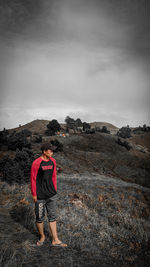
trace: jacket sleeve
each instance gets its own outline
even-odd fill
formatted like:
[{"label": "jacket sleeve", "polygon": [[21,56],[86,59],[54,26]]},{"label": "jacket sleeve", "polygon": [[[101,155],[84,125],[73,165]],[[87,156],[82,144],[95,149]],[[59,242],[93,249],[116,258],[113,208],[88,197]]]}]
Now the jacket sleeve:
[{"label": "jacket sleeve", "polygon": [[36,163],[35,160],[32,164],[31,169],[30,178],[31,188],[31,192],[33,196],[36,196],[37,195],[36,190],[36,180],[39,167]]},{"label": "jacket sleeve", "polygon": [[56,164],[56,160],[53,158],[52,160],[54,164],[54,168],[52,176],[52,181],[55,189],[57,192],[57,175]]}]

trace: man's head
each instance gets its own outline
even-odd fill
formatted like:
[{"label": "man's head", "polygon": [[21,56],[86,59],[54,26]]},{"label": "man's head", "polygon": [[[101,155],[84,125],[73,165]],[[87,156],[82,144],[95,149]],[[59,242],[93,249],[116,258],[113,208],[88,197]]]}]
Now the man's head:
[{"label": "man's head", "polygon": [[46,155],[47,157],[51,157],[53,153],[56,149],[56,147],[49,143],[45,143],[43,144],[42,144],[41,148],[42,154]]}]

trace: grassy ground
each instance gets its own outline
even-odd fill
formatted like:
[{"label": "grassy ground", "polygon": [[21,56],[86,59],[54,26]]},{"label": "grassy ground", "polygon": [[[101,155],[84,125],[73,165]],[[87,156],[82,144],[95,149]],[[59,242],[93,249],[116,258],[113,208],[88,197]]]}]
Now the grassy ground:
[{"label": "grassy ground", "polygon": [[98,133],[93,135],[91,134],[87,135],[87,134],[74,135],[66,139],[58,138],[60,142],[62,142],[64,146],[64,151],[61,153],[56,153],[55,156],[58,164],[63,170],[63,172],[70,173],[77,173],[79,174],[87,172],[95,172],[101,174],[110,175],[126,181],[136,183],[150,188],[150,155],[139,151],[136,154],[135,149],[128,150],[124,147],[116,143],[117,137],[107,134]]},{"label": "grassy ground", "polygon": [[[136,135],[129,139],[135,146],[129,151],[115,142],[117,137],[110,135],[97,133],[93,135],[79,134],[73,135],[68,138],[58,138],[59,141],[63,143],[63,151],[53,154],[57,162],[57,167],[62,167],[62,172],[58,176],[58,205],[57,210],[58,214],[57,223],[58,234],[60,239],[68,244],[68,248],[50,248],[51,239],[46,218],[44,223],[45,225],[46,241],[42,247],[37,247],[38,234],[35,223],[34,204],[31,195],[30,188],[30,184],[21,185],[15,184],[11,186],[4,182],[0,182],[0,230],[1,234],[0,245],[1,252],[0,259],[0,265],[5,267],[36,266],[62,266],[66,267],[95,266],[149,266],[150,255],[149,251],[150,223],[150,210],[149,206],[150,198],[150,167],[150,154],[134,149],[136,145],[141,145],[148,148],[149,136]],[[36,156],[40,155],[40,150],[41,144],[32,143],[32,150]],[[15,158],[15,152],[7,151],[2,151],[1,156],[8,155],[8,157]],[[47,137],[47,142],[54,139],[57,137]]]},{"label": "grassy ground", "polygon": [[150,224],[150,212],[148,204],[150,199],[150,189],[141,186],[133,183],[129,183],[108,176],[93,173],[89,174],[76,174],[70,175],[58,174],[58,202],[57,213],[58,211],[57,226],[58,234],[60,239],[68,244],[68,248],[50,248],[51,238],[49,232],[47,221],[45,216],[45,225],[46,241],[43,247],[36,247],[36,242],[38,238],[38,234],[35,225],[34,204],[31,196],[29,184],[20,186],[16,185],[10,186],[4,182],[0,183],[1,192],[0,221],[1,241],[0,239],[1,255],[0,262],[1,266],[61,266],[75,267],[84,266],[149,266],[149,246]]}]

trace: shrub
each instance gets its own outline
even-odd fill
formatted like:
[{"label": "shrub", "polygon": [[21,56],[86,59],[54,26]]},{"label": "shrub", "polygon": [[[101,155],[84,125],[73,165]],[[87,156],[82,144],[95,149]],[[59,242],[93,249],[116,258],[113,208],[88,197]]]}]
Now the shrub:
[{"label": "shrub", "polygon": [[91,125],[89,123],[83,122],[83,131],[89,130],[91,127]]},{"label": "shrub", "polygon": [[128,125],[127,127],[123,127],[120,129],[119,130],[117,133],[118,136],[122,138],[130,138],[131,136],[131,130]]},{"label": "shrub", "polygon": [[94,134],[95,132],[95,128],[91,128],[93,129],[88,129],[84,132],[87,134]]},{"label": "shrub", "polygon": [[15,151],[17,149],[21,150],[22,148],[23,150],[23,147],[29,148],[30,150],[31,146],[31,142],[30,144],[25,136],[22,136],[22,134],[17,134],[13,136],[10,136],[7,140],[8,149],[11,150]]},{"label": "shrub", "polygon": [[32,133],[28,130],[26,129],[20,132],[16,133],[16,131],[13,131],[9,136],[9,132],[5,130],[0,132],[0,146],[5,145],[7,146],[9,150],[11,150],[15,151],[16,149],[20,149],[20,150],[24,147],[31,148],[31,144],[27,139],[28,136],[31,136]]},{"label": "shrub", "polygon": [[32,142],[37,143],[41,143],[42,141],[42,136],[40,135],[35,135],[34,137],[33,135]]},{"label": "shrub", "polygon": [[106,133],[110,134],[110,131],[106,129],[108,128],[105,126],[103,126],[101,131],[102,133]]},{"label": "shrub", "polygon": [[52,140],[51,143],[52,145],[57,147],[55,152],[61,151],[59,152],[63,151],[63,144],[61,143],[56,139],[54,140]]},{"label": "shrub", "polygon": [[61,127],[57,120],[53,119],[55,120],[50,121],[48,125],[47,126],[48,129],[45,131],[45,134],[49,136],[56,135],[54,134],[58,131],[60,131]]},{"label": "shrub", "polygon": [[7,145],[7,142],[8,138],[4,133],[2,130],[0,133],[0,145]]},{"label": "shrub", "polygon": [[125,147],[128,151],[129,150],[132,148],[130,144],[125,140],[126,141],[123,141],[119,138],[118,137],[117,142],[118,144]]},{"label": "shrub", "polygon": [[150,128],[148,125],[147,127],[145,123],[142,128],[141,126],[135,128],[134,130],[133,128],[133,133],[136,134],[138,134],[139,132],[139,134],[143,132],[150,132]]},{"label": "shrub", "polygon": [[101,128],[99,127],[95,127],[95,131],[97,132],[101,132]]},{"label": "shrub", "polygon": [[32,135],[32,132],[27,129],[25,129],[20,132],[19,133],[20,137],[21,135],[27,137],[28,137]]},{"label": "shrub", "polygon": [[22,184],[27,182],[28,183],[30,179],[30,173],[31,165],[34,159],[34,157],[33,153],[30,149],[26,148],[23,148],[21,152],[18,148],[16,151],[15,157],[14,159],[10,159],[9,156],[7,156],[3,157],[0,161],[0,165],[2,177],[1,178],[2,180],[7,182],[10,184],[17,183]]}]

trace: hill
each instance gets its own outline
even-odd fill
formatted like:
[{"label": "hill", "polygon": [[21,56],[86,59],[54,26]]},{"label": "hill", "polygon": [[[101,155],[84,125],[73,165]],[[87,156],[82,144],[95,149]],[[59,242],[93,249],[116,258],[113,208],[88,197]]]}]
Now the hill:
[{"label": "hill", "polygon": [[37,120],[32,121],[26,124],[19,127],[13,128],[14,129],[9,129],[9,131],[10,133],[14,131],[19,132],[25,129],[26,129],[30,130],[33,134],[36,133],[40,134],[44,134],[44,133],[47,128],[47,124],[50,122],[47,120],[41,120],[37,119]]},{"label": "hill", "polygon": [[[44,134],[48,121],[46,120],[36,120],[10,131],[21,131],[24,129],[30,130],[33,134],[37,133],[42,135],[42,142],[48,141],[49,142],[57,140],[59,142],[63,145],[63,151],[55,153],[54,157],[56,158],[58,166],[67,174],[74,173],[79,173],[77,174],[95,172],[101,174],[110,175],[123,180],[139,184],[150,188],[150,144],[150,133],[146,132],[141,134],[134,134],[132,131],[132,137],[126,138],[125,142],[127,142],[131,148],[129,151],[125,146],[118,144],[118,138],[116,135],[97,132],[93,134],[80,133],[72,134],[65,138],[60,136],[45,136]],[[41,141],[38,143],[30,139],[32,148],[35,158],[40,154]],[[100,122],[91,123],[92,127],[96,126],[101,127],[105,124],[105,126],[112,131],[116,131],[117,129],[114,125]],[[7,147],[5,145],[5,150],[1,151],[0,158],[3,158],[5,155],[11,157],[11,159],[15,158],[15,151],[7,151]],[[124,141],[122,138],[122,144]],[[10,168],[10,174],[11,172],[11,166]]]},{"label": "hill", "polygon": [[[18,132],[23,130],[26,129],[30,130],[33,134],[36,133],[40,134],[44,134],[45,130],[47,129],[47,125],[49,122],[49,120],[41,120],[37,119],[19,127],[13,128],[14,129],[9,129],[10,133],[14,131]],[[109,123],[105,122],[92,122],[90,123],[91,127],[101,127],[106,126],[108,130],[109,130],[113,133],[115,133],[120,129],[115,126]],[[65,128],[65,123],[60,123],[61,127],[64,128]]]},{"label": "hill", "polygon": [[112,124],[105,122],[92,122],[90,123],[91,127],[96,128],[94,127],[98,127],[103,128],[101,127],[106,126],[107,128],[111,133],[112,134],[116,134],[119,129],[119,128],[115,126]]},{"label": "hill", "polygon": [[[67,173],[79,173],[77,174],[94,172],[102,174],[113,176],[117,179],[121,179],[135,183],[140,184],[144,186],[150,187],[150,152],[145,153],[145,150],[139,150],[139,147],[133,146],[132,150],[128,150],[123,146],[119,145],[117,142],[117,137],[110,134],[98,133],[94,134],[86,134],[74,135],[68,138],[57,138],[64,146],[63,152],[54,154],[60,167]],[[129,138],[128,142],[132,143]]]}]

